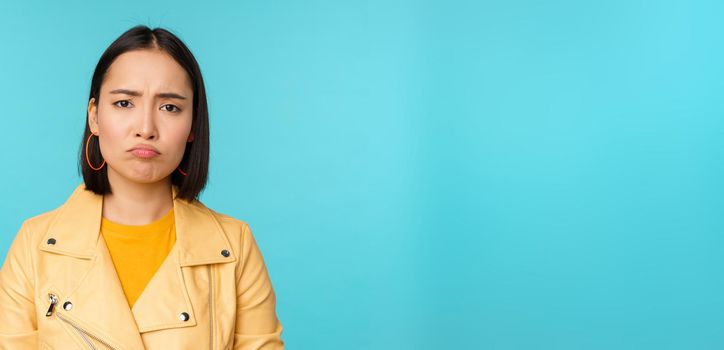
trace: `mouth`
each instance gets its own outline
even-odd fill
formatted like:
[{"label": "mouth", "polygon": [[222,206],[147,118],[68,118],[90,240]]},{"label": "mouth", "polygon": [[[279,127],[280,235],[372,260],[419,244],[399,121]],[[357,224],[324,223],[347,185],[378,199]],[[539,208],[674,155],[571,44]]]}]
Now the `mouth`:
[{"label": "mouth", "polygon": [[153,150],[140,148],[135,148],[137,149],[132,149],[130,152],[135,156],[137,157],[146,159],[155,157],[161,154]]}]

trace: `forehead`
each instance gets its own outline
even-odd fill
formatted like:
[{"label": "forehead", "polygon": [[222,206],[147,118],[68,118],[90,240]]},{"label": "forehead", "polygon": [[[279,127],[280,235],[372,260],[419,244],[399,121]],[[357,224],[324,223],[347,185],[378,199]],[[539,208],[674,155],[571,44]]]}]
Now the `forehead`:
[{"label": "forehead", "polygon": [[153,91],[166,90],[191,94],[192,90],[190,79],[184,69],[166,52],[156,49],[145,49],[126,52],[118,56],[107,70],[101,91],[108,91],[119,88],[143,91]]}]

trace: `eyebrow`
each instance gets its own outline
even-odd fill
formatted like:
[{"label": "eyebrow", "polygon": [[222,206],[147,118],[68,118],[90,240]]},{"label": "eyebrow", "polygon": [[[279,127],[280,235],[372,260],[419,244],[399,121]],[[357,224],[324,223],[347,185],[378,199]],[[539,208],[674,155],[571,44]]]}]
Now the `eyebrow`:
[{"label": "eyebrow", "polygon": [[[116,89],[109,92],[112,94],[124,94],[134,96],[142,96],[142,93],[137,91],[126,89]],[[165,98],[172,98],[185,100],[187,98],[179,94],[171,92],[161,92],[163,93],[158,93],[157,92],[156,97]]]}]

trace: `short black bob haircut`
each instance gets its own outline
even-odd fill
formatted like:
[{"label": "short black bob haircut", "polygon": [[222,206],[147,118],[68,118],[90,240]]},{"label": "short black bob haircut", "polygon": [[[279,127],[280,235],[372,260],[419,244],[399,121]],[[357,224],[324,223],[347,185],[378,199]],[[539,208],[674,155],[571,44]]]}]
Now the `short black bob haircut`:
[{"label": "short black bob haircut", "polygon": [[[194,136],[192,142],[187,142],[184,155],[179,166],[188,175],[184,176],[176,169],[171,175],[172,186],[177,186],[177,197],[189,201],[198,200],[198,196],[206,185],[208,174],[209,152],[209,126],[207,102],[204,83],[198,63],[186,45],[175,35],[163,28],[152,29],[144,25],[138,25],[123,33],[107,48],[100,58],[92,77],[89,100],[95,98],[96,107],[100,99],[100,89],[107,71],[115,59],[120,55],[128,51],[144,49],[159,49],[169,54],[185,69],[193,86],[193,112],[191,132]],[[85,127],[79,152],[79,166],[87,189],[99,194],[112,193],[107,174],[107,164],[98,171],[91,169],[86,160],[86,141],[91,133],[86,112]],[[95,168],[103,162],[97,137],[90,137],[88,148],[88,157]]]}]

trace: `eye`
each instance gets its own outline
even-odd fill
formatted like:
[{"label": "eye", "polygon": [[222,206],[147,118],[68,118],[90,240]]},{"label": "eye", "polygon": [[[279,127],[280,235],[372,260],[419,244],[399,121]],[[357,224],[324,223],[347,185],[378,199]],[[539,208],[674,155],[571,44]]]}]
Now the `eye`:
[{"label": "eye", "polygon": [[[180,110],[177,106],[170,104],[166,104],[168,105],[163,105],[162,107],[165,111],[172,112],[180,112]],[[170,109],[167,107],[171,107]]]},{"label": "eye", "polygon": [[[116,102],[115,101],[114,105],[119,107],[126,108],[130,103],[131,105],[130,101],[126,100],[121,100]],[[119,105],[120,102],[122,105]],[[124,106],[123,104],[124,102],[125,104]]]}]

